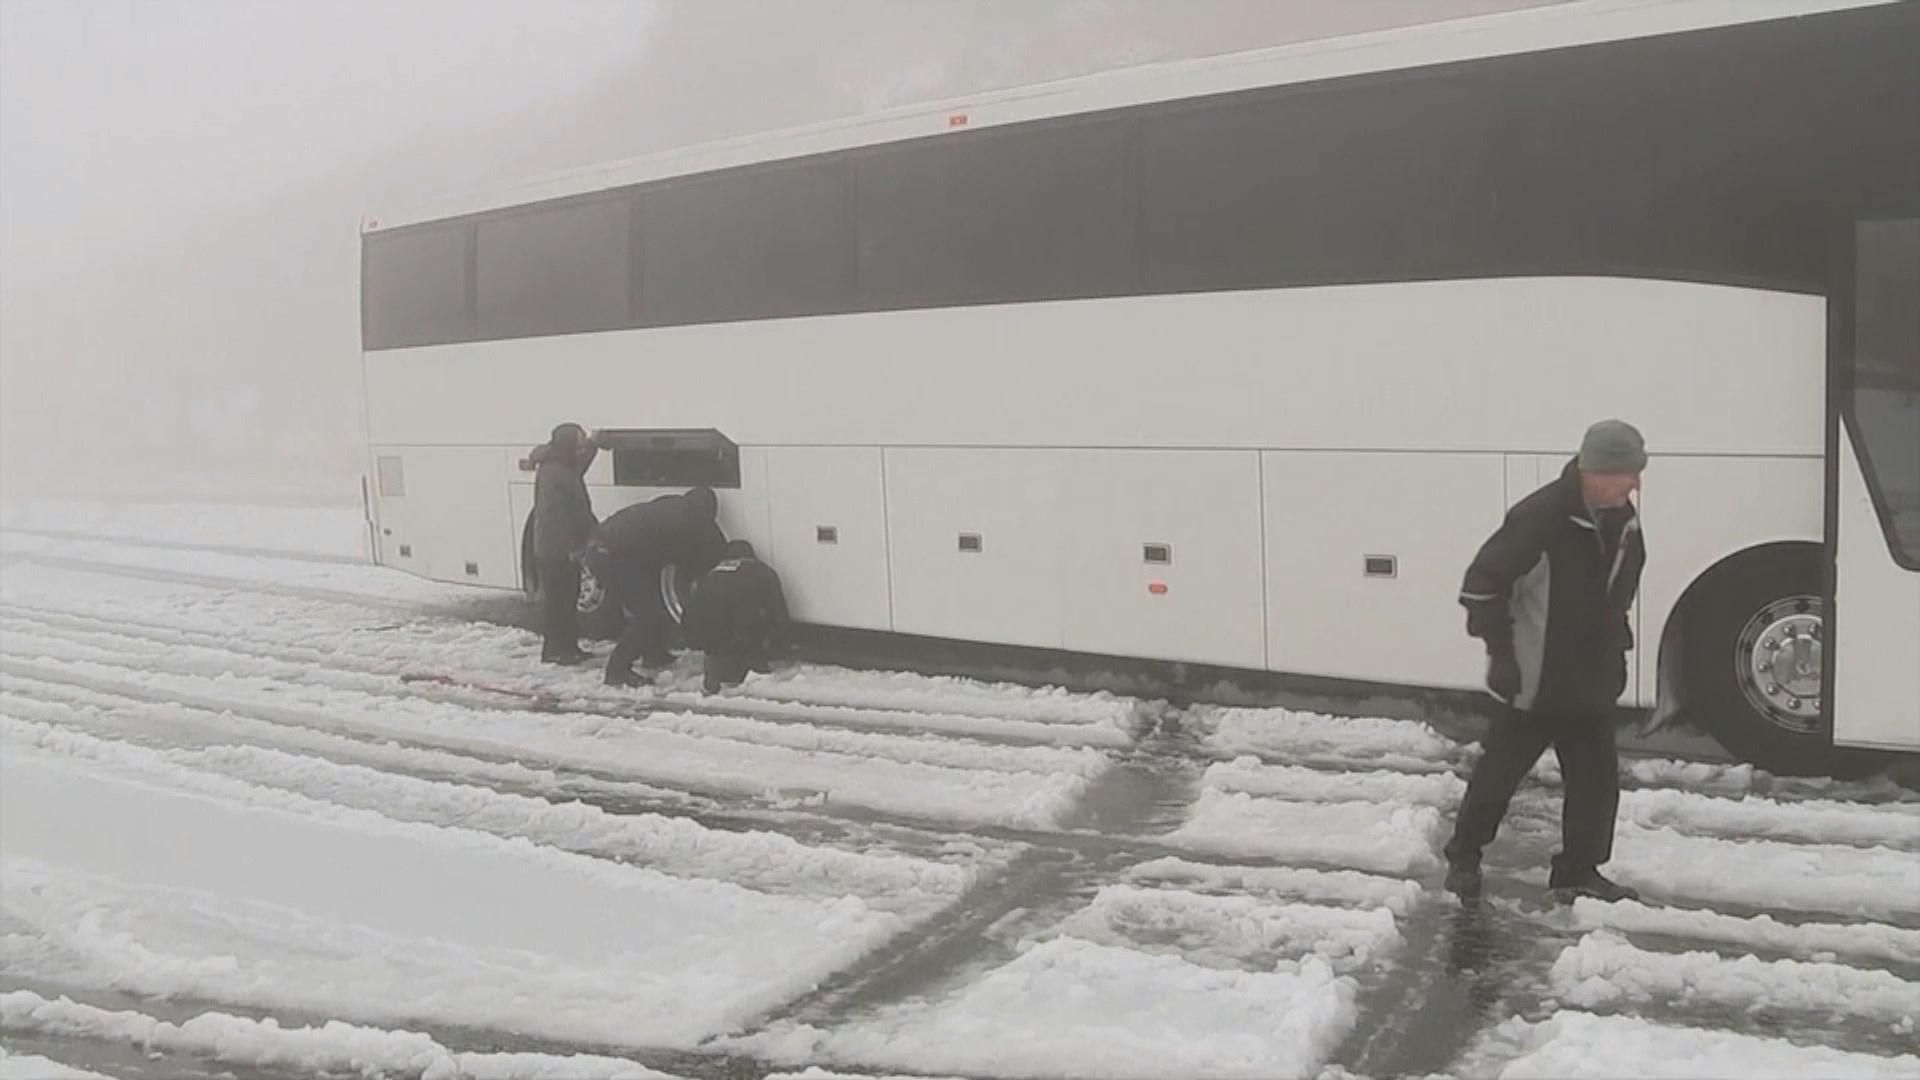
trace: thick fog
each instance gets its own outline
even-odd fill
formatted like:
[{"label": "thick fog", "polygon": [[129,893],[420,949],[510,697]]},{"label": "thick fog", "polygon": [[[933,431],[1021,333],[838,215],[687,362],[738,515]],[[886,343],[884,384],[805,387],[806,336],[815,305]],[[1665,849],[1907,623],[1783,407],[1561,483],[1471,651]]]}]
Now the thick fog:
[{"label": "thick fog", "polygon": [[517,0],[5,0],[0,3],[0,478],[6,493],[356,501],[364,462],[358,330],[358,220],[385,208],[699,141],[1109,68],[1535,5],[1548,0]]}]

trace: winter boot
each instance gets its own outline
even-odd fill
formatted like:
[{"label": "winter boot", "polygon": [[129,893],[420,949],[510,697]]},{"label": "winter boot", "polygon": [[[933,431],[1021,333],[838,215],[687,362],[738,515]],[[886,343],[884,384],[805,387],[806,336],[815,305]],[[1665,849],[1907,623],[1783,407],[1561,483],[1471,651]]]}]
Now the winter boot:
[{"label": "winter boot", "polygon": [[1588,869],[1583,872],[1552,875],[1548,886],[1556,901],[1562,904],[1570,904],[1580,897],[1590,898],[1609,903],[1621,901],[1637,901],[1641,896],[1635,889],[1613,882],[1602,875],[1596,869]]},{"label": "winter boot", "polygon": [[1444,889],[1458,897],[1462,903],[1470,903],[1478,901],[1482,895],[1483,885],[1482,873],[1478,863],[1450,862],[1449,869],[1444,882]]}]

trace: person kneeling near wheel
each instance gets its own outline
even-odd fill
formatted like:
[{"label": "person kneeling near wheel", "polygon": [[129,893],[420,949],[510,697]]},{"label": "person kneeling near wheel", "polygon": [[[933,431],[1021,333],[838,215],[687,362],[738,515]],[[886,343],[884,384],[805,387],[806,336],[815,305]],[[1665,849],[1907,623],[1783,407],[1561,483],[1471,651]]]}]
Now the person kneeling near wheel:
[{"label": "person kneeling near wheel", "polygon": [[646,681],[632,668],[636,660],[645,668],[657,670],[671,666],[673,658],[662,633],[669,620],[660,595],[660,570],[669,563],[701,576],[721,560],[726,541],[716,521],[717,495],[704,485],[681,495],[668,495],[622,509],[604,520],[588,541],[585,564],[624,610],[626,626],[608,660],[605,679],[608,685],[635,686]]},{"label": "person kneeling near wheel", "polygon": [[710,694],[743,682],[748,671],[769,672],[769,657],[785,648],[789,625],[788,611],[778,574],[757,557],[749,542],[738,540],[727,543],[722,561],[696,580],[684,608],[682,627],[689,644],[704,651],[704,690]]}]

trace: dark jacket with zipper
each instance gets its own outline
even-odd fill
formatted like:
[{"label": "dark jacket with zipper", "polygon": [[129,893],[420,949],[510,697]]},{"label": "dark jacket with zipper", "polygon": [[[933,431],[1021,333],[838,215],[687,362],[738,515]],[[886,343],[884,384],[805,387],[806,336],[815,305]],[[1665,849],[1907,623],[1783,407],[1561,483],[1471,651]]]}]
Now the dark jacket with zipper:
[{"label": "dark jacket with zipper", "polygon": [[1636,512],[1630,503],[1620,511],[1602,513],[1600,522],[1584,503],[1578,463],[1569,463],[1560,477],[1513,505],[1500,528],[1484,543],[1465,574],[1460,598],[1467,611],[1467,633],[1486,641],[1490,654],[1509,649],[1521,672],[1520,690],[1509,703],[1522,710],[1597,710],[1612,706],[1626,686],[1625,653],[1634,645],[1628,617],[1640,580],[1646,552]]},{"label": "dark jacket with zipper", "polygon": [[582,470],[577,463],[560,459],[548,444],[532,451],[530,459],[535,465],[533,520],[533,546],[536,559],[549,563],[571,559],[585,544],[597,523]]},{"label": "dark jacket with zipper", "polygon": [[700,486],[683,494],[667,495],[621,509],[601,522],[591,541],[618,561],[653,571],[671,562],[686,576],[696,577],[707,572],[721,560],[727,540],[716,521],[718,499],[712,490]]},{"label": "dark jacket with zipper", "polygon": [[740,540],[727,545],[726,558],[698,580],[685,606],[684,627],[688,643],[707,652],[764,652],[783,644],[789,627],[789,614],[779,576],[770,566],[756,558],[750,545]]}]

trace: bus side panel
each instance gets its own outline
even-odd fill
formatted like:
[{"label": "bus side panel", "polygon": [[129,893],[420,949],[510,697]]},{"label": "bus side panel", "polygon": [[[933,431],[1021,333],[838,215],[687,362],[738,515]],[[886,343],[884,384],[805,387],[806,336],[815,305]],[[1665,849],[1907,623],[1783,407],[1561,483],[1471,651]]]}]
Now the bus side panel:
[{"label": "bus side panel", "polygon": [[1920,657],[1915,656],[1915,642],[1920,642],[1920,574],[1903,569],[1893,561],[1850,439],[1840,438],[1839,542],[1834,615],[1833,740],[1838,745],[1920,750]]},{"label": "bus side panel", "polygon": [[1062,466],[1061,451],[1003,450],[886,449],[884,459],[895,629],[904,633],[1048,648],[1063,647],[1063,523],[1059,514]]},{"label": "bus side panel", "polygon": [[779,573],[793,617],[799,621],[869,630],[893,630],[881,450],[863,447],[775,447],[764,450],[769,523],[765,557]]},{"label": "bus side panel", "polygon": [[1507,462],[1499,454],[1267,452],[1263,456],[1267,583],[1268,666],[1276,671],[1444,687],[1477,687],[1484,673],[1484,650],[1464,633],[1464,613],[1457,601],[1462,574],[1482,542],[1503,520]]},{"label": "bus side panel", "polygon": [[519,581],[508,485],[504,480],[503,450],[497,447],[409,447],[376,448],[377,470],[384,474],[380,498],[383,553],[389,564],[439,581],[513,588]]},{"label": "bus side panel", "polygon": [[[1637,637],[1642,658],[1637,685],[1640,703],[1651,704],[1656,698],[1659,665],[1653,663],[1676,603],[1699,577],[1726,557],[1755,546],[1782,541],[1818,543],[1823,530],[1823,463],[1816,457],[1668,457],[1656,451],[1649,460],[1639,501],[1648,561],[1642,579]],[[1657,432],[1647,432],[1648,442],[1657,446]]]},{"label": "bus side panel", "polygon": [[1063,530],[1064,572],[1062,580],[1065,646],[1074,651],[1193,662],[1257,669],[1265,666],[1259,455],[1251,451],[1156,451],[1084,450],[1063,453],[1062,489],[1056,516]]}]

